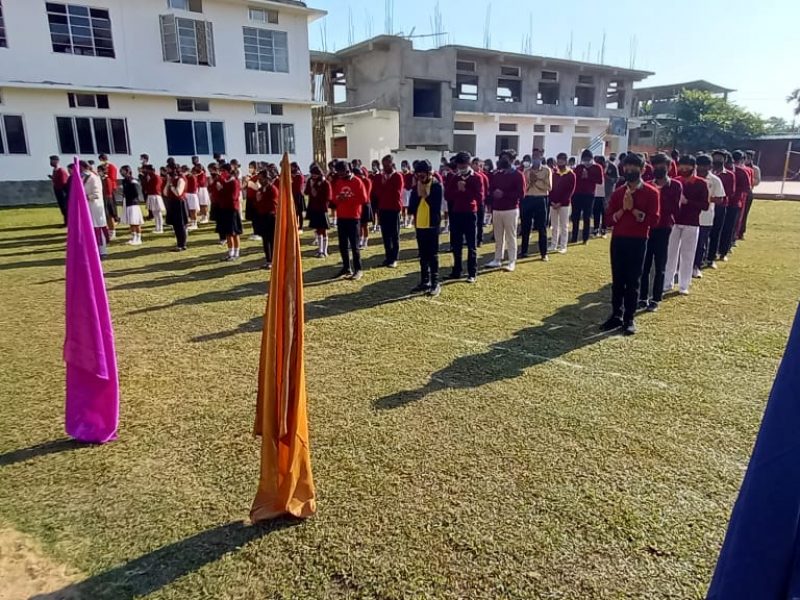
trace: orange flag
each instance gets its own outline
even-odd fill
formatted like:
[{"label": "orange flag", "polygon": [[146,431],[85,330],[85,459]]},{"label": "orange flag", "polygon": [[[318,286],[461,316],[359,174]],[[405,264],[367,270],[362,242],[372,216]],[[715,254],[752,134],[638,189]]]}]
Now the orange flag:
[{"label": "orange flag", "polygon": [[280,179],[280,196],[277,210],[271,281],[264,322],[260,359],[257,404],[254,433],[262,438],[260,477],[258,489],[251,511],[251,519],[253,523],[288,515],[303,518],[311,517],[316,511],[315,491],[310,460],[307,412],[307,397],[304,364],[304,325],[303,276],[297,220],[294,206],[289,158],[285,153],[282,161]]}]

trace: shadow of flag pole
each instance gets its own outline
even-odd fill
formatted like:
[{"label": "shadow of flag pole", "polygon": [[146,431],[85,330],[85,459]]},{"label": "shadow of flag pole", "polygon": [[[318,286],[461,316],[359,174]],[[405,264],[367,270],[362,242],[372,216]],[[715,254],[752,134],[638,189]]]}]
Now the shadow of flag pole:
[{"label": "shadow of flag pole", "polygon": [[257,401],[254,434],[261,437],[260,481],[250,515],[253,523],[289,515],[300,518],[311,517],[316,511],[315,489],[311,469],[307,414],[307,398],[304,365],[304,322],[303,277],[297,217],[292,196],[290,161],[285,153],[281,164],[279,201],[277,210],[272,271],[261,344]]},{"label": "shadow of flag pole", "polygon": [[708,600],[787,600],[800,598],[800,313],[799,309],[766,409],[749,465],[737,500],[732,513],[728,529],[708,594]]}]

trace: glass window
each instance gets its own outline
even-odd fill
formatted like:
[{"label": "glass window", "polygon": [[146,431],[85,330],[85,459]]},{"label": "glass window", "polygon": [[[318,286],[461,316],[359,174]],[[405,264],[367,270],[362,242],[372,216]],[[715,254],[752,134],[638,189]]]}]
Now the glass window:
[{"label": "glass window", "polygon": [[160,16],[162,44],[162,52],[164,61],[196,65],[215,66],[215,58],[213,38],[213,27],[210,22],[178,17],[171,14]]},{"label": "glass window", "polygon": [[64,154],[92,154],[101,153],[126,155],[130,153],[130,146],[128,136],[126,119],[117,119],[78,117],[56,117],[56,126],[60,152]]},{"label": "glass window", "polygon": [[243,32],[245,59],[245,65],[247,69],[271,72],[289,73],[288,54],[288,36],[286,32],[250,27],[244,27]]},{"label": "glass window", "polygon": [[210,155],[214,153],[225,154],[224,126],[222,122],[197,121],[177,119],[166,119],[165,124],[168,154],[176,156]]},{"label": "glass window", "polygon": [[7,47],[7,40],[5,27],[4,20],[2,1],[0,0],[0,47]]},{"label": "glass window", "polygon": [[255,123],[251,122],[244,124],[245,131],[246,151],[247,155],[271,154],[270,147],[269,124],[265,123]]},{"label": "glass window", "polygon": [[3,115],[0,119],[0,154],[27,154],[28,150],[24,124],[22,117],[17,115]]},{"label": "glass window", "polygon": [[177,110],[180,112],[194,112],[194,101],[191,99],[187,99],[177,98]]},{"label": "glass window", "polygon": [[48,2],[46,7],[53,51],[60,53],[115,58],[109,11],[105,9],[93,8],[72,4],[64,4]]},{"label": "glass window", "polygon": [[279,20],[279,15],[278,11],[258,8],[249,8],[249,20],[266,24],[278,24]]}]

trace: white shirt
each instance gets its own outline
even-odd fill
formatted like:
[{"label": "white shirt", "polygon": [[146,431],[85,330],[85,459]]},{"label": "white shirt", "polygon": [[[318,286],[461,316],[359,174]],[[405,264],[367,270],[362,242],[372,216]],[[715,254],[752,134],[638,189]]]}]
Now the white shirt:
[{"label": "white shirt", "polygon": [[102,191],[102,182],[99,176],[95,173],[89,171],[81,174],[87,198],[94,228],[107,227],[105,207]]},{"label": "white shirt", "polygon": [[[713,173],[709,172],[706,179],[709,189],[709,193],[710,199],[717,198],[726,196],[723,184],[720,178]],[[713,226],[715,213],[715,205],[712,201],[708,210],[702,212],[701,211],[699,225],[709,227]]]}]

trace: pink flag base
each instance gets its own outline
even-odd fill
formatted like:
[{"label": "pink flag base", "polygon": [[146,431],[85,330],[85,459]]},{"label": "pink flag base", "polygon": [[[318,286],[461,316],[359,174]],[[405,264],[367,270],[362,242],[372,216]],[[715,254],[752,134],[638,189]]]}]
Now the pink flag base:
[{"label": "pink flag base", "polygon": [[66,381],[67,385],[65,430],[68,436],[80,442],[92,444],[104,444],[117,439],[117,428],[118,416],[116,408],[117,400],[117,381],[99,378],[78,367],[67,365]]}]

